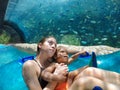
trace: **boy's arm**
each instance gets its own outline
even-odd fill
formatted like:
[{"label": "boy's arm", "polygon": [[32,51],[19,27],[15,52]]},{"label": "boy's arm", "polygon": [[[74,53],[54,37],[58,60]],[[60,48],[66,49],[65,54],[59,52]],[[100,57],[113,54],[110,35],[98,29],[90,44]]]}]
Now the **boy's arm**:
[{"label": "boy's arm", "polygon": [[[67,67],[66,66],[61,64],[62,65],[55,63],[51,65],[42,71],[41,77],[45,80],[49,82],[57,81],[58,82],[62,82],[66,80],[66,76],[67,72],[66,69]],[[63,73],[63,71],[64,71],[64,72]]]},{"label": "boy's arm", "polygon": [[82,54],[86,54],[86,51],[81,51],[79,52],[74,54],[69,58],[68,63],[69,64],[75,60],[77,57],[78,59],[78,56]]}]

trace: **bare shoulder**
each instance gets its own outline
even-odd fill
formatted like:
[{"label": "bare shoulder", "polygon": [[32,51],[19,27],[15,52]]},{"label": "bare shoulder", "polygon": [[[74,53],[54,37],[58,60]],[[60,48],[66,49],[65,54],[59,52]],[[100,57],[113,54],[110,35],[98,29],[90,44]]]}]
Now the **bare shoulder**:
[{"label": "bare shoulder", "polygon": [[30,67],[35,65],[35,64],[33,60],[30,60],[26,61],[23,65],[23,67]]},{"label": "bare shoulder", "polygon": [[51,64],[52,67],[57,68],[59,64],[54,62],[54,63]]},{"label": "bare shoulder", "polygon": [[23,64],[22,71],[24,77],[31,77],[36,76],[36,73],[38,77],[40,73],[40,68],[39,67],[34,60],[29,60],[27,61]]},{"label": "bare shoulder", "polygon": [[49,65],[52,66],[54,66],[58,63],[53,62]]},{"label": "bare shoulder", "polygon": [[30,69],[30,71],[34,69],[35,71],[37,67],[35,61],[31,60],[29,60],[25,62],[22,67],[23,71],[29,71]]},{"label": "bare shoulder", "polygon": [[[37,68],[37,65],[34,60],[30,60],[26,61],[23,65],[22,71],[22,75],[24,79],[24,80],[29,87],[30,89],[33,85],[33,87],[38,87],[35,85],[38,85],[38,81],[37,81],[39,74],[39,68]],[[36,83],[34,86],[33,83]],[[32,90],[31,88],[30,90]]]}]

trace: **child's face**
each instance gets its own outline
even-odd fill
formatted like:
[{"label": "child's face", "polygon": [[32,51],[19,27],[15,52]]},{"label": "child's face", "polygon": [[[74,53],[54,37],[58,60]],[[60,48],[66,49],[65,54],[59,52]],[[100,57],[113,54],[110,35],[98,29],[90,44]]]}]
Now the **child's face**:
[{"label": "child's face", "polygon": [[68,62],[68,54],[66,49],[64,48],[59,48],[61,49],[57,50],[56,61],[59,63],[63,63],[67,64]]}]

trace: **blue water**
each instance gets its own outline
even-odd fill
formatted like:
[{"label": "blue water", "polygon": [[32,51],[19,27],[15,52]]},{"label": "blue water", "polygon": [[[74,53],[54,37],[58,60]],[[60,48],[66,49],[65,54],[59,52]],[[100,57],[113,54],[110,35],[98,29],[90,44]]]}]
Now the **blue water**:
[{"label": "blue water", "polygon": [[[120,66],[120,63],[119,65],[120,61],[120,51],[117,51],[117,52],[110,54],[97,56],[97,62],[98,66],[97,64],[98,68],[99,68],[107,70],[114,71],[120,73],[120,68],[119,70]],[[70,69],[70,71],[74,70],[81,67],[86,65],[89,64],[89,63],[91,59],[91,57],[87,57],[85,58],[79,58],[71,64],[69,65]]]},{"label": "blue water", "polygon": [[28,55],[31,55],[29,53],[22,51],[21,51],[18,49],[10,45],[6,45],[0,44],[0,59],[1,57],[0,62],[0,66],[4,65],[11,62],[12,61],[14,61],[22,58]]},{"label": "blue water", "polygon": [[[0,90],[27,90],[27,88],[23,80],[22,75],[22,64],[20,63],[19,62],[20,59],[27,56],[33,55],[35,54],[29,54],[31,53],[21,51],[18,49],[12,46],[8,46],[2,45],[0,43],[0,53],[1,51],[0,58],[1,56],[0,63]],[[97,56],[97,58],[98,68],[102,68],[108,70],[118,72],[120,73],[120,69],[119,71],[120,65],[119,66],[120,58],[120,51],[118,52],[117,52],[107,55]],[[92,57],[86,57],[84,58],[79,58],[71,64],[69,66],[70,70],[73,70],[83,66],[89,64],[89,62],[91,58]]]},{"label": "blue water", "polygon": [[24,57],[32,55],[35,55],[27,52],[21,51],[18,49],[12,46],[8,45],[7,46],[0,44],[0,90],[27,90],[27,88],[24,82],[22,76],[22,72],[21,74],[22,70],[22,64],[19,63],[19,59],[20,60]]}]

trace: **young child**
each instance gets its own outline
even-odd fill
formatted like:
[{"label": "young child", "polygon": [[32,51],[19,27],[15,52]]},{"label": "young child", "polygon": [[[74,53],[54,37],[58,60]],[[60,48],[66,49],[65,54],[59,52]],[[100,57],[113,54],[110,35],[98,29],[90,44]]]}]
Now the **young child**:
[{"label": "young child", "polygon": [[87,52],[83,51],[73,54],[69,59],[68,53],[65,47],[61,46],[59,46],[58,45],[57,50],[54,56],[55,60],[55,62],[60,63],[70,64],[72,62],[76,59],[77,59],[79,55],[86,55],[86,53]]},{"label": "young child", "polygon": [[[56,82],[56,86],[53,87],[52,90],[86,90],[90,89],[88,90],[93,90],[97,88],[105,90],[119,90],[120,81],[119,76],[120,78],[120,74],[111,72],[96,68],[85,66],[83,67],[78,69],[67,73],[67,74],[63,72],[60,72],[65,74],[61,74],[67,77],[67,80],[66,80],[62,82]],[[49,77],[49,74],[46,73],[53,73],[53,71],[55,75],[54,69],[55,70],[56,67],[57,69],[57,64],[62,64],[60,63],[68,64],[75,60],[79,55],[87,54],[86,53],[85,51],[79,52],[73,55],[69,58],[68,59],[68,54],[66,49],[65,48],[60,46],[61,47],[57,47],[57,49],[56,53],[54,57],[55,59],[55,63],[54,63],[43,71],[42,74],[42,76],[48,75],[45,77]],[[54,76],[52,79],[51,77],[51,82],[55,81]],[[58,75],[57,72],[56,75]],[[94,59],[93,56],[92,58]]]},{"label": "young child", "polygon": [[[45,77],[48,77],[44,75],[48,75],[45,73],[49,73],[54,72],[55,68],[57,68],[57,64],[58,64],[62,63],[67,65],[74,61],[78,56],[82,54],[83,55],[84,54],[85,56],[86,52],[84,51],[79,52],[75,54],[73,54],[69,59],[68,53],[66,49],[67,48],[65,48],[61,46],[57,47],[57,49],[55,55],[54,54],[55,63],[54,63],[47,68],[42,72],[42,76],[43,76],[45,80]],[[70,85],[71,85],[73,80],[74,80],[75,76],[76,76],[83,70],[89,66],[85,66],[85,67],[80,68],[74,71],[68,73],[67,76],[67,80],[66,81],[57,83],[56,88],[53,90],[67,90],[69,84]],[[53,80],[52,80],[50,81],[55,81]],[[47,78],[46,79],[47,81]]]}]

